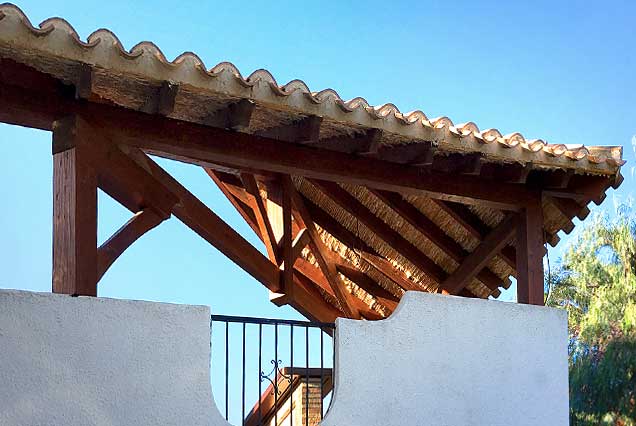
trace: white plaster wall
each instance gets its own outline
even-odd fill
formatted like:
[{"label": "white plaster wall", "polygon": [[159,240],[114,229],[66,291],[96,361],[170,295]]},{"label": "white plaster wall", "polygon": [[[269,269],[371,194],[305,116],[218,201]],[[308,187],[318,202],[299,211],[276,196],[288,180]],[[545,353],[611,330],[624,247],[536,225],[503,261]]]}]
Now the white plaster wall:
[{"label": "white plaster wall", "polygon": [[0,291],[0,425],[5,426],[172,425],[226,425],[213,403],[210,386],[210,315],[207,307],[67,296],[16,291]]},{"label": "white plaster wall", "polygon": [[331,408],[322,424],[326,426],[390,426],[395,425],[430,426],[567,426],[568,421],[567,317],[564,311],[541,307],[410,292],[404,296],[395,313],[387,320],[376,322],[364,322],[341,319],[337,320],[336,388]]},{"label": "white plaster wall", "polygon": [[[457,426],[566,426],[568,421],[567,352],[567,329],[565,312],[546,308],[408,292],[393,316],[382,322],[337,320],[336,385],[333,403],[322,426],[452,425]],[[0,291],[0,426],[62,425],[67,426],[108,425],[150,425],[227,426],[213,402],[210,387],[210,347],[209,308],[203,307],[10,291]]]}]

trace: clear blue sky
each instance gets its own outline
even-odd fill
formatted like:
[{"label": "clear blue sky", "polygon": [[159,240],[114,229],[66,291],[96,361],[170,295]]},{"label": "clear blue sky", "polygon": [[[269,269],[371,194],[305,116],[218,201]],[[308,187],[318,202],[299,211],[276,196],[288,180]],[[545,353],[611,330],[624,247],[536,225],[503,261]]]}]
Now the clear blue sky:
[{"label": "clear blue sky", "polygon": [[[516,131],[554,143],[624,145],[628,163],[623,173],[627,179],[619,191],[612,192],[602,207],[608,210],[634,192],[634,136],[636,132],[636,4],[632,1],[583,2],[486,2],[358,2],[266,2],[122,1],[90,2],[82,1],[27,1],[19,4],[35,24],[51,16],[62,16],[74,25],[82,38],[102,26],[114,31],[128,49],[143,39],[155,42],[170,60],[187,49],[196,52],[210,68],[220,61],[232,61],[246,75],[259,68],[269,69],[281,84],[300,77],[314,90],[333,87],[346,99],[361,95],[374,105],[391,101],[404,111],[421,109],[430,117],[447,115],[455,122],[474,121],[483,129],[496,126],[504,133]],[[174,218],[144,236],[117,261],[100,282],[99,296],[209,305],[218,314],[300,318],[293,310],[269,304],[267,290]],[[0,287],[50,291],[51,265],[52,166],[49,134],[0,124],[0,199],[3,207],[0,211]],[[174,163],[161,163],[251,242],[263,247],[201,169]],[[101,243],[130,216],[127,211],[101,194],[99,236]],[[560,256],[564,243],[549,253],[553,261]],[[509,300],[514,294],[514,289],[501,297]]]}]

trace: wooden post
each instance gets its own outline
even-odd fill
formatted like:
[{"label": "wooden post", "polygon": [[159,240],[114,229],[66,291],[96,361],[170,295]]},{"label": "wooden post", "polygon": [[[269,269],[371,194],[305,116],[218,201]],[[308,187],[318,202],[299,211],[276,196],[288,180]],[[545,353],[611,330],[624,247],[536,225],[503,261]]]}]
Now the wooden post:
[{"label": "wooden post", "polygon": [[517,299],[518,303],[540,305],[544,305],[544,291],[543,258],[544,249],[543,245],[544,241],[543,234],[543,210],[540,196],[533,202],[528,204],[520,212],[517,231],[517,254],[516,258],[517,272]]},{"label": "wooden post", "polygon": [[55,122],[53,132],[53,256],[52,291],[58,293],[93,296],[97,295],[97,178],[94,168],[90,166],[87,128],[83,126],[79,117],[73,116]]}]

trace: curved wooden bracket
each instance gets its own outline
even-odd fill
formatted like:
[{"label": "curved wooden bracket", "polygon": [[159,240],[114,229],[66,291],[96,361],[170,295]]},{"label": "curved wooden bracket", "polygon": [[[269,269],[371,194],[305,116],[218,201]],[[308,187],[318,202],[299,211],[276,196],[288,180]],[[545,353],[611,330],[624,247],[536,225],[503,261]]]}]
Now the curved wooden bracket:
[{"label": "curved wooden bracket", "polygon": [[97,277],[98,281],[119,256],[139,238],[147,232],[161,223],[164,219],[157,214],[154,210],[148,208],[137,213],[128,221],[106,241],[98,248],[97,259]]}]

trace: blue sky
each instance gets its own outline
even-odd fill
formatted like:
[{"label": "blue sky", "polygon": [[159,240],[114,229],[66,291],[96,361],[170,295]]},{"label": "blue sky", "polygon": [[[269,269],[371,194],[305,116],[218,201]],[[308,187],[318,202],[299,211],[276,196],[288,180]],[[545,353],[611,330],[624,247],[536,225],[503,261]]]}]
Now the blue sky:
[{"label": "blue sky", "polygon": [[[300,77],[314,90],[332,87],[346,99],[361,95],[374,105],[393,101],[402,111],[421,109],[430,117],[447,115],[455,122],[475,121],[481,129],[496,127],[504,133],[518,131],[531,138],[541,138],[553,143],[597,145],[625,145],[625,184],[610,195],[601,208],[609,210],[634,192],[634,137],[636,133],[636,78],[635,73],[636,5],[633,1],[581,2],[477,2],[306,2],[261,2],[125,1],[91,2],[83,1],[26,1],[18,4],[35,24],[51,16],[62,16],[74,25],[82,38],[102,26],[114,31],[128,49],[143,39],[155,42],[170,60],[183,51],[194,51],[211,67],[221,61],[233,61],[246,76],[258,68],[268,68],[281,84]],[[269,304],[267,290],[174,218],[144,236],[117,261],[100,282],[99,296],[209,305],[216,314],[301,318],[293,310]],[[0,198],[4,206],[0,211],[0,287],[50,291],[51,263],[52,166],[49,134],[0,124]],[[164,166],[243,235],[260,248],[260,243],[201,169],[162,160]],[[99,236],[101,242],[130,217],[127,211],[101,194]],[[549,254],[553,262],[559,258],[567,239]],[[514,290],[501,296],[505,301],[514,296]]]}]

